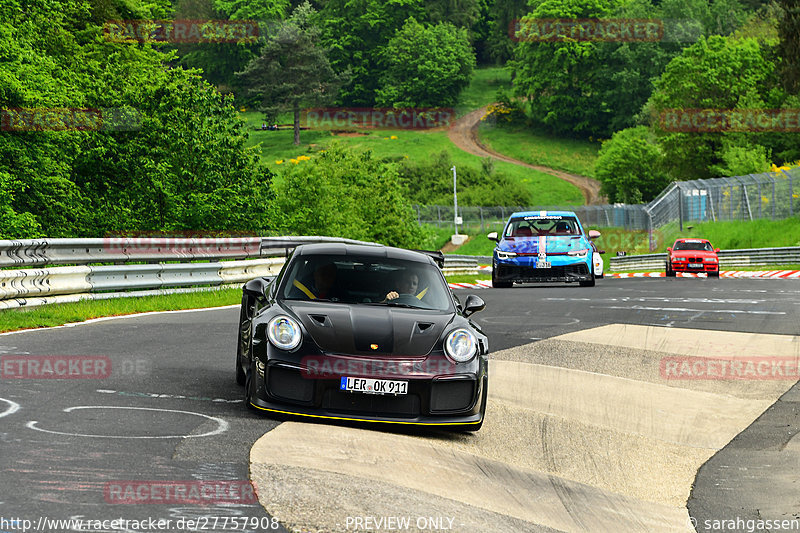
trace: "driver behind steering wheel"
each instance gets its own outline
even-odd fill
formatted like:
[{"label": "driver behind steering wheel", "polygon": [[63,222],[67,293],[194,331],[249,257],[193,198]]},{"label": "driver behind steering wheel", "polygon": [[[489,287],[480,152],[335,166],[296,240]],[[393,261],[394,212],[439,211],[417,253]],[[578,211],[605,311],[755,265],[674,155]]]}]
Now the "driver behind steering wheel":
[{"label": "driver behind steering wheel", "polygon": [[398,281],[398,289],[390,291],[386,294],[385,301],[390,301],[398,298],[402,295],[410,295],[418,298],[417,292],[419,285],[419,277],[417,273],[408,270],[403,272]]}]

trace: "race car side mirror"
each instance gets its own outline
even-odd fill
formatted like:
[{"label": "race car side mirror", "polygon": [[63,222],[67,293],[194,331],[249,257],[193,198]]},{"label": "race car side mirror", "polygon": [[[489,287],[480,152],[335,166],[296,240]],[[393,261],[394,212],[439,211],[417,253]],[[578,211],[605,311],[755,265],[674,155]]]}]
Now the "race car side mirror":
[{"label": "race car side mirror", "polygon": [[260,277],[251,280],[246,283],[243,288],[244,293],[259,300],[264,300],[266,297],[266,290],[268,286],[274,279],[274,277]]},{"label": "race car side mirror", "polygon": [[465,304],[463,314],[465,317],[485,309],[485,302],[479,297],[475,295],[468,295]]},{"label": "race car side mirror", "polygon": [[607,252],[604,250],[598,250],[598,253],[600,254],[604,254]]},{"label": "race car side mirror", "polygon": [[600,237],[601,235],[601,233],[597,230],[590,230],[588,233],[588,235],[590,239],[594,239]]},{"label": "race car side mirror", "polygon": [[491,232],[487,234],[487,238],[490,240],[497,242],[499,242],[498,233],[496,232]]},{"label": "race car side mirror", "polygon": [[672,248],[670,247],[669,247],[665,250],[669,253],[670,252],[672,252]]},{"label": "race car side mirror", "polygon": [[715,253],[719,253],[720,252],[720,248],[715,248],[714,251]]}]

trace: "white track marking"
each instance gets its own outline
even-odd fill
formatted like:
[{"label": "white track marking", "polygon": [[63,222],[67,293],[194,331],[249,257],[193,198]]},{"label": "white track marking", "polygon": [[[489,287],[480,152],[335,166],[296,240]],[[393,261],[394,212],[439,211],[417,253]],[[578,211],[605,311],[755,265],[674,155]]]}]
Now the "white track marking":
[{"label": "white track marking", "polygon": [[218,426],[215,430],[197,435],[144,436],[116,436],[106,435],[84,434],[54,431],[36,427],[37,421],[29,421],[25,426],[31,429],[47,433],[71,436],[102,438],[129,439],[156,439],[179,438],[194,438],[211,436],[223,433],[229,428],[228,422],[222,419],[199,413],[187,411],[155,408],[115,406],[76,406],[65,408],[63,412],[70,412],[74,410],[87,409],[119,409],[166,412],[186,414],[205,418],[216,422]]},{"label": "white track marking", "polygon": [[10,400],[4,398],[0,398],[0,401],[8,403],[9,407],[4,411],[0,413],[0,418],[7,416],[16,412],[20,409],[20,405]]}]

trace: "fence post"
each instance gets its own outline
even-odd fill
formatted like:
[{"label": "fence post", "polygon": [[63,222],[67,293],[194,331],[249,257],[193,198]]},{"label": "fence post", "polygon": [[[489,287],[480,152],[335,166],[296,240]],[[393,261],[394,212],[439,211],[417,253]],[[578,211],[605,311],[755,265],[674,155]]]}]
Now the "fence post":
[{"label": "fence post", "polygon": [[483,215],[482,206],[479,206],[480,222],[480,228],[481,233],[485,231],[484,226],[484,219]]},{"label": "fence post", "polygon": [[679,231],[682,232],[683,230],[683,198],[682,189],[679,183],[677,186],[678,204],[679,226]]},{"label": "fence post", "polygon": [[787,172],[784,170],[781,171],[789,178],[789,213],[791,217],[793,214],[793,186],[792,175]]},{"label": "fence post", "polygon": [[437,205],[437,228],[441,227],[441,206]]}]

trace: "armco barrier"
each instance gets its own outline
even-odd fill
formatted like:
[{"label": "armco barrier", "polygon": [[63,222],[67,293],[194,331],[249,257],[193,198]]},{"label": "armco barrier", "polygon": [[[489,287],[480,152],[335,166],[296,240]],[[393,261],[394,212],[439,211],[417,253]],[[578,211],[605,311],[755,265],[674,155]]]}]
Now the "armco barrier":
[{"label": "armco barrier", "polygon": [[0,240],[0,268],[75,264],[177,261],[182,262],[221,259],[245,259],[283,255],[300,244],[318,243],[378,245],[374,243],[342,238],[326,237],[287,237],[238,237],[214,239],[210,238],[154,238],[120,237],[76,239],[52,239]]},{"label": "armco barrier", "polygon": [[[800,247],[779,247],[777,248],[747,249],[721,250],[718,254],[720,268],[731,267],[800,264]],[[614,271],[649,269],[661,270],[665,268],[667,253],[648,254],[618,257],[611,257],[609,263],[609,270]]]},{"label": "armco barrier", "polygon": [[[133,240],[120,240],[113,247],[104,239],[61,239],[37,241],[0,241],[0,255],[7,265],[11,261],[20,266],[70,262],[101,262],[144,261],[156,259],[184,261],[210,256],[216,259],[255,253],[254,242],[258,244],[257,256],[271,254],[279,257],[271,257],[211,262],[182,262],[147,264],[110,264],[0,270],[0,309],[86,299],[98,299],[121,293],[112,291],[134,291],[130,294],[145,295],[154,291],[171,291],[178,287],[196,287],[235,286],[256,277],[277,275],[284,263],[287,251],[303,243],[338,243],[376,245],[355,240],[321,237],[272,237],[255,239],[224,239],[220,243],[204,242],[200,239],[168,240],[163,239]],[[475,259],[446,257],[443,271],[448,274],[476,273],[478,267]]]}]

